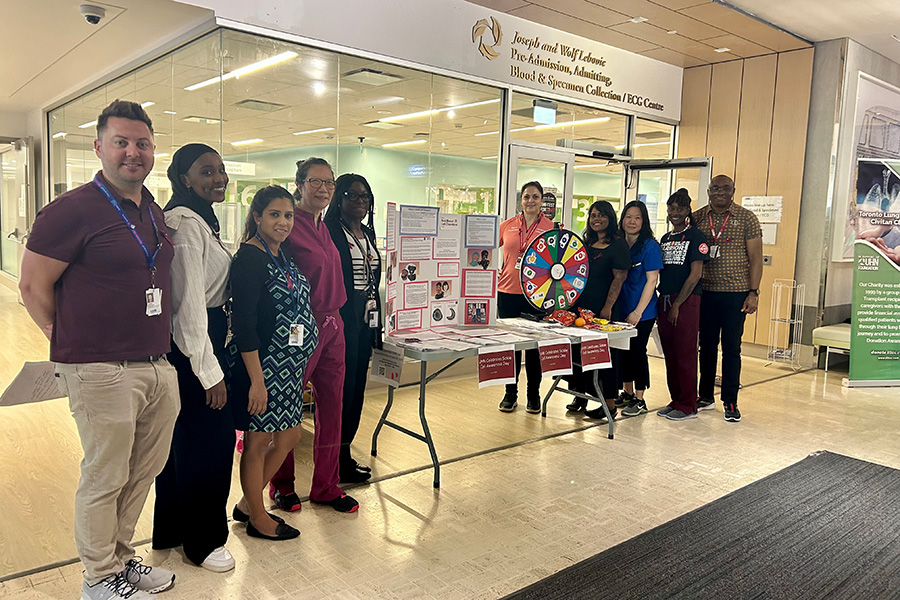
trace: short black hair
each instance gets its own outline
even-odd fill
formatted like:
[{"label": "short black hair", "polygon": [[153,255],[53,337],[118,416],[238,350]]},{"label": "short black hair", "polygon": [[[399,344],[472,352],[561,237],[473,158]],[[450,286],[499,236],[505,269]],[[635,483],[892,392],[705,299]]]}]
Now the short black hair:
[{"label": "short black hair", "polygon": [[136,121],[140,121],[146,124],[152,135],[153,131],[152,122],[148,115],[141,105],[134,102],[116,99],[102,111],[97,120],[97,137],[100,138],[103,132],[107,128],[108,119],[112,117],[122,118]]}]

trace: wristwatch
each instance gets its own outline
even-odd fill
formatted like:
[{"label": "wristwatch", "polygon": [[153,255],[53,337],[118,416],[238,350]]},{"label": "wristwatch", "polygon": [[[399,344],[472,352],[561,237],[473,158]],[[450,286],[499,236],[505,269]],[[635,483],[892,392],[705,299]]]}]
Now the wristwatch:
[{"label": "wristwatch", "polygon": [[757,289],[750,289],[749,292],[754,293],[758,298],[760,295],[760,291],[757,287]]}]

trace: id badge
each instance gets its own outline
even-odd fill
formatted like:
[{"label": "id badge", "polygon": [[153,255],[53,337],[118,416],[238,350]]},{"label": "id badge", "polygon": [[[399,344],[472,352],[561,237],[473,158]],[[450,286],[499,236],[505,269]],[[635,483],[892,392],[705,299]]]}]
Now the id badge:
[{"label": "id badge", "polygon": [[523,260],[523,256],[519,256],[516,262],[515,267],[516,270],[521,270],[521,268]]},{"label": "id badge", "polygon": [[717,245],[710,245],[709,248],[709,253],[710,259],[715,259],[719,257],[720,255],[720,246],[716,244]]},{"label": "id badge", "polygon": [[298,347],[303,345],[304,335],[304,328],[303,324],[294,323],[290,325],[289,336],[289,341],[288,339],[289,346],[293,346]]},{"label": "id badge", "polygon": [[145,294],[146,302],[146,316],[157,316],[162,314],[162,289],[153,287],[146,290]]},{"label": "id badge", "polygon": [[365,317],[363,318],[370,328],[379,328],[379,313],[376,300],[373,298],[369,298],[366,303]]}]

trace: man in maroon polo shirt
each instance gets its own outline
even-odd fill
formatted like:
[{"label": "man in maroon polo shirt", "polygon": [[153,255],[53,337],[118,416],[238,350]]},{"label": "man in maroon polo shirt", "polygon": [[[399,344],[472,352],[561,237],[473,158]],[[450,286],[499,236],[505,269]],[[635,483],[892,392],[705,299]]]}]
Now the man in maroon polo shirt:
[{"label": "man in maroon polo shirt", "polygon": [[152,123],[139,104],[116,100],[99,115],[94,149],[103,166],[92,181],[60,196],[38,213],[24,255],[19,286],[29,314],[50,340],[50,359],[56,363],[59,386],[67,397],[85,452],[75,502],[75,542],[85,569],[82,600],[147,599],[175,583],[172,571],[140,564],[130,541],[152,482],[166,464],[179,405],[176,372],[164,357],[170,348],[170,265],[175,251],[166,233],[164,215],[143,183],[155,163]]}]

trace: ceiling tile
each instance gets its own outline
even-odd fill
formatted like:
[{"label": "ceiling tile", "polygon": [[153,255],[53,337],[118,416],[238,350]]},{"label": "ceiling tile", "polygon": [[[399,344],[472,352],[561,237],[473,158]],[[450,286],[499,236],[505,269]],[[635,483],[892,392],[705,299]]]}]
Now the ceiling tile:
[{"label": "ceiling tile", "polygon": [[673,10],[679,10],[693,6],[710,3],[714,0],[650,0],[651,2]]},{"label": "ceiling tile", "polygon": [[654,48],[656,44],[649,43],[563,14],[540,6],[532,5],[510,12],[515,16],[539,23],[631,52],[640,52]]},{"label": "ceiling tile", "polygon": [[657,49],[641,52],[641,55],[684,68],[687,68],[707,64],[707,61],[683,54],[667,48],[657,48]]},{"label": "ceiling tile", "polygon": [[666,30],[675,30],[682,35],[696,40],[722,35],[728,33],[719,29],[654,3],[647,0],[593,0],[608,8],[624,14],[628,17],[643,17],[648,19],[649,23]]},{"label": "ceiling tile", "polygon": [[572,17],[602,26],[607,26],[627,21],[629,17],[623,14],[584,0],[530,0],[532,4],[563,13]]},{"label": "ceiling tile", "polygon": [[704,43],[717,48],[728,47],[732,53],[745,58],[775,53],[772,49],[763,46],[734,35],[725,35],[720,37],[705,39]]},{"label": "ceiling tile", "polygon": [[681,10],[681,13],[719,28],[729,33],[755,42],[779,52],[808,47],[810,44],[788,33],[778,30],[755,19],[722,5],[714,3],[709,3]]}]

